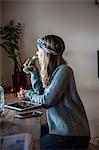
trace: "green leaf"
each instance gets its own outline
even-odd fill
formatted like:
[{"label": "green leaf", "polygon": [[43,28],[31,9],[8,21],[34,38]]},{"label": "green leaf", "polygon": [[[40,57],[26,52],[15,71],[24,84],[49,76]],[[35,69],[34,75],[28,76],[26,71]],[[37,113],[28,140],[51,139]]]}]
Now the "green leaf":
[{"label": "green leaf", "polygon": [[18,49],[14,49],[14,53],[16,57],[17,56],[19,55],[19,50]]}]

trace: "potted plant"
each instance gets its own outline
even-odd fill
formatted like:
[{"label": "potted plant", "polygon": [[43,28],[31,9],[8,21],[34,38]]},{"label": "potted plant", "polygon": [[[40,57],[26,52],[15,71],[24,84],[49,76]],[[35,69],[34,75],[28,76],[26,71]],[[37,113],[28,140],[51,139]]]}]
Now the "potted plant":
[{"label": "potted plant", "polygon": [[1,41],[0,45],[3,49],[4,50],[7,52],[8,56],[9,57],[13,60],[14,66],[14,74],[12,75],[13,81],[13,86],[15,90],[19,90],[19,87],[22,86],[26,86],[26,76],[24,72],[23,74],[23,66],[20,54],[20,41],[22,33],[22,27],[21,23],[15,23],[14,20],[10,20],[12,21],[9,21],[9,23],[2,27],[0,27],[0,33]]}]

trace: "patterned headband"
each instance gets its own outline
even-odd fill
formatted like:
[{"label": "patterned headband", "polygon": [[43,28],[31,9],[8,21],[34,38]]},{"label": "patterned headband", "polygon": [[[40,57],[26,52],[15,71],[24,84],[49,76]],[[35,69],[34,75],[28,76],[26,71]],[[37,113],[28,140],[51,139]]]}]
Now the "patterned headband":
[{"label": "patterned headband", "polygon": [[57,55],[61,55],[63,54],[59,53],[56,52],[52,49],[48,47],[48,46],[42,38],[39,38],[37,41],[37,47],[44,49],[47,53]]}]

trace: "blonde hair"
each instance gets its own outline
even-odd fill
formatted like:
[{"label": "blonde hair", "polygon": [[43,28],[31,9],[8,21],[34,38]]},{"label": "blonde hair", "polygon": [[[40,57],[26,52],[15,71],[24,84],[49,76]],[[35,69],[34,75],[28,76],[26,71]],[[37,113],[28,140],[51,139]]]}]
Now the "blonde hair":
[{"label": "blonde hair", "polygon": [[[47,87],[49,80],[49,78],[57,67],[63,64],[67,64],[67,62],[63,59],[62,55],[65,49],[65,45],[63,40],[59,36],[53,35],[48,35],[44,37],[39,40],[38,41],[38,47],[42,48],[43,50],[42,55],[41,70],[41,77],[43,85],[43,87]],[[45,50],[46,48],[49,52],[49,53]]]},{"label": "blonde hair", "polygon": [[45,51],[43,49],[42,54],[42,62],[40,66],[41,66],[41,73],[40,71],[41,75],[41,78],[43,86],[45,89],[47,87],[49,80],[50,77],[54,71],[57,67],[63,64],[67,64],[67,62],[61,57],[63,56],[57,56],[49,54]]},{"label": "blonde hair", "polygon": [[49,81],[48,68],[49,63],[50,59],[50,55],[47,53],[45,52],[47,51],[42,51],[42,58],[41,71],[41,77],[42,83],[44,88],[48,86],[47,85]]}]

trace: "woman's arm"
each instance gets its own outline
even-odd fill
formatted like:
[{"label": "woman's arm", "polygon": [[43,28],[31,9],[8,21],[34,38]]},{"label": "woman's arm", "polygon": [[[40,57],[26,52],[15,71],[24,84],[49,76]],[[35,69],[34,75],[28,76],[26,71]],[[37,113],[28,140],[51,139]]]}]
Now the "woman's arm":
[{"label": "woman's arm", "polygon": [[34,71],[30,72],[31,76],[31,82],[34,93],[39,94],[43,94],[44,90],[40,76],[38,68],[35,66],[34,68],[33,66],[33,70]]},{"label": "woman's arm", "polygon": [[28,93],[27,91],[25,96],[33,102],[36,103],[44,105],[47,107],[49,107],[53,106],[57,103],[58,99],[59,99],[66,89],[68,85],[70,74],[71,73],[71,69],[70,68],[65,66],[66,65],[62,65],[57,71],[54,76],[51,82],[46,89],[45,89],[43,94],[42,95],[34,94],[32,90],[29,90]]}]

